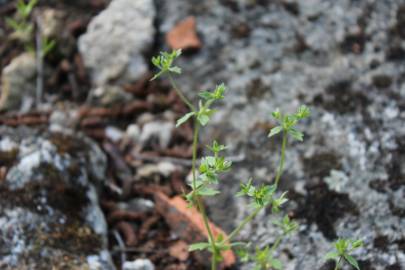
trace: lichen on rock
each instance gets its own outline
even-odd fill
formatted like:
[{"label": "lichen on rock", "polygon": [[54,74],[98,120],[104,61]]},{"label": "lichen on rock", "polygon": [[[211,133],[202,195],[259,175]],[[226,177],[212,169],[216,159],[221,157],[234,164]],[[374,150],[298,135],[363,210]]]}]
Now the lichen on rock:
[{"label": "lichen on rock", "polygon": [[107,250],[107,228],[105,220],[98,204],[98,192],[103,184],[106,165],[106,158],[95,143],[81,135],[67,135],[60,133],[42,132],[27,128],[13,128],[0,127],[0,146],[16,153],[13,162],[8,163],[9,168],[6,177],[0,184],[0,240],[0,252],[2,256],[0,260],[0,269],[43,269],[47,268],[62,269],[114,269],[110,256]]}]

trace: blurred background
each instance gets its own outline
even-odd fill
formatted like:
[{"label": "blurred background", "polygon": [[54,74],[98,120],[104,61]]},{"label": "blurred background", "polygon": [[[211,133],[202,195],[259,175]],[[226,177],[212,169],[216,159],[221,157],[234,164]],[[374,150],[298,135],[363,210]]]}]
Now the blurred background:
[{"label": "blurred background", "polygon": [[[279,158],[281,139],[266,136],[275,123],[270,115],[276,109],[293,113],[301,103],[311,108],[312,116],[298,127],[305,133],[304,143],[291,142],[286,153],[285,171],[280,188],[288,192],[289,203],[282,211],[300,224],[298,232],[282,243],[277,254],[286,270],[334,269],[334,263],[325,261],[324,256],[339,237],[362,239],[366,245],[354,254],[363,270],[405,270],[405,4],[403,0],[187,0],[56,0],[22,1],[0,0],[0,269],[208,269],[206,259],[188,252],[187,245],[205,236],[193,224],[194,220],[172,219],[168,209],[183,210],[168,198],[178,198],[188,189],[186,179],[190,172],[192,122],[175,129],[175,121],[188,110],[164,77],[151,82],[155,69],[149,60],[163,50],[182,49],[184,54],[175,62],[183,71],[175,80],[187,97],[196,102],[198,92],[225,82],[227,92],[209,126],[202,131],[199,153],[215,139],[228,146],[227,153],[233,162],[233,170],[221,179],[221,194],[204,201],[211,221],[227,233],[251,212],[248,199],[233,196],[251,176],[256,183],[271,183]],[[279,230],[273,225],[274,218],[269,208],[244,229],[238,239],[262,246],[273,244]],[[252,269],[252,265],[231,260],[227,269]]]}]

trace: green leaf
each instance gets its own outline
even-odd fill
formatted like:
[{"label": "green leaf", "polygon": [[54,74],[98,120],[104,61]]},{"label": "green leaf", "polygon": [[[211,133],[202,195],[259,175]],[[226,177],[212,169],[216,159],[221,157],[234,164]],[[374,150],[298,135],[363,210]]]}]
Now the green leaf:
[{"label": "green leaf", "polygon": [[281,126],[277,126],[271,129],[269,135],[268,133],[268,137],[271,137],[281,132],[283,129]]},{"label": "green leaf", "polygon": [[293,128],[290,128],[288,131],[289,134],[294,138],[299,141],[303,141],[304,134],[301,132]]},{"label": "green leaf", "polygon": [[249,253],[246,248],[238,248],[235,250],[238,257],[239,257],[240,261],[245,263],[249,261],[251,257]]},{"label": "green leaf", "polygon": [[42,57],[46,56],[55,46],[56,44],[55,40],[49,40],[45,38],[42,42],[43,44],[42,53]]},{"label": "green leaf", "polygon": [[272,258],[270,262],[273,268],[279,270],[283,269],[282,268],[282,262],[280,260],[273,258]]},{"label": "green leaf", "polygon": [[309,115],[310,117],[310,110],[307,106],[303,105],[301,105],[298,109],[296,115],[297,118],[299,119],[303,119],[308,117]]},{"label": "green leaf", "polygon": [[160,57],[158,56],[154,57],[152,57],[152,61],[151,59],[153,65],[159,68],[160,68]]},{"label": "green leaf", "polygon": [[325,256],[325,258],[324,256],[325,260],[335,260],[339,258],[339,254],[336,252],[328,252]]},{"label": "green leaf", "polygon": [[195,243],[190,245],[188,250],[190,251],[203,250],[208,249],[210,246],[211,245],[207,242],[198,242],[200,243]]},{"label": "green leaf", "polygon": [[356,249],[363,246],[363,241],[361,240],[356,240],[351,243],[353,244],[351,244],[353,249]]},{"label": "green leaf", "polygon": [[199,96],[200,97],[204,99],[204,100],[208,100],[212,99],[212,93],[208,91],[202,91],[198,94]]},{"label": "green leaf", "polygon": [[352,256],[348,254],[344,254],[343,257],[344,255],[345,260],[358,270],[360,270],[358,263],[354,257],[352,257]]},{"label": "green leaf", "polygon": [[282,117],[280,110],[277,108],[272,114],[273,117],[277,120],[281,121]]},{"label": "green leaf", "polygon": [[177,74],[181,74],[181,68],[180,68],[176,66],[169,68],[169,72],[170,71]]},{"label": "green leaf", "polygon": [[202,126],[208,125],[207,124],[209,121],[209,116],[208,116],[205,114],[198,114],[197,119]]},{"label": "green leaf", "polygon": [[338,239],[335,243],[336,251],[337,249],[338,253],[342,255],[342,254],[346,253],[346,251],[348,247],[349,243],[348,240],[344,239]]},{"label": "green leaf", "polygon": [[176,123],[176,127],[178,127],[184,123],[191,117],[195,114],[194,112],[190,112],[186,114],[179,119],[178,119]]}]

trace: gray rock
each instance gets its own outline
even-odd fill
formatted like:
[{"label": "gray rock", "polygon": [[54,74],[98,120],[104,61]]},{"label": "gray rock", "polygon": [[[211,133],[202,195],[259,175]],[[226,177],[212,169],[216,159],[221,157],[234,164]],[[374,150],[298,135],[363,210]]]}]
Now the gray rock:
[{"label": "gray rock", "polygon": [[141,165],[137,170],[136,179],[144,179],[149,180],[153,178],[155,176],[161,176],[168,177],[177,169],[175,165],[170,162],[163,161],[156,164],[149,164]]},{"label": "gray rock", "polygon": [[105,130],[106,137],[110,139],[111,141],[116,143],[120,141],[124,136],[124,132],[118,128],[113,126],[107,126]]},{"label": "gray rock", "polygon": [[129,93],[125,92],[121,87],[113,85],[101,85],[103,86],[99,86],[96,88],[91,90],[88,97],[88,102],[95,105],[104,106],[110,106],[124,103],[129,101],[133,98],[132,97]]},{"label": "gray rock", "polygon": [[159,144],[162,149],[167,148],[171,140],[172,136],[172,132],[174,128],[174,124],[170,122],[154,121],[156,122],[149,122],[144,125],[140,136],[140,141],[141,145],[145,145],[153,139],[157,139]]},{"label": "gray rock", "polygon": [[134,124],[129,124],[127,128],[125,134],[125,136],[135,143],[139,142],[141,131],[138,125]]},{"label": "gray rock", "polygon": [[117,81],[126,82],[136,80],[147,71],[147,65],[144,59],[143,54],[152,46],[155,31],[153,23],[155,15],[155,8],[152,0],[137,1],[129,0],[113,0],[110,5],[90,22],[87,32],[79,38],[79,49],[82,55],[86,67],[90,69],[94,85],[102,85],[110,81]]},{"label": "gray rock", "polygon": [[74,133],[74,128],[78,123],[79,122],[78,111],[76,110],[61,109],[61,110],[58,109],[54,109],[51,114],[49,120],[49,130],[53,132],[69,132]]},{"label": "gray rock", "polygon": [[155,267],[152,262],[148,259],[137,259],[137,260],[130,262],[129,261],[125,262],[124,263],[122,267],[123,270],[154,270],[155,268]]},{"label": "gray rock", "polygon": [[114,269],[107,247],[107,227],[105,219],[98,203],[98,191],[102,186],[105,178],[106,158],[96,144],[83,136],[79,135],[72,136],[59,133],[40,133],[32,129],[24,128],[13,129],[0,126],[0,152],[3,161],[8,167],[8,172],[5,179],[0,184],[0,251],[2,255],[0,262],[0,269],[45,269],[52,268],[59,269],[63,268],[74,269]]},{"label": "gray rock", "polygon": [[35,56],[30,53],[25,53],[13,59],[10,64],[3,69],[2,74],[1,81],[1,85],[0,110],[6,110],[19,109],[23,102],[25,100],[29,99],[33,97],[35,92],[35,81],[36,67]]}]

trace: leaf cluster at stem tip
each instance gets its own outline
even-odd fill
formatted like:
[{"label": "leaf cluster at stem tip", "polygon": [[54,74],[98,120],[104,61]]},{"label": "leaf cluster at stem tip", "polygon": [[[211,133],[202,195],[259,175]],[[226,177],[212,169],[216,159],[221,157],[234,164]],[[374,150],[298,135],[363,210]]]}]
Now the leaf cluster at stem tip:
[{"label": "leaf cluster at stem tip", "polygon": [[23,0],[19,0],[16,5],[17,12],[15,18],[6,17],[6,24],[14,30],[14,36],[22,40],[27,40],[31,34],[34,28],[33,24],[29,21],[29,17],[38,1],[36,0],[31,0],[27,3]]},{"label": "leaf cluster at stem tip", "polygon": [[268,137],[271,137],[283,131],[290,135],[295,139],[299,141],[303,141],[304,134],[296,129],[295,127],[299,121],[304,119],[310,116],[310,110],[306,105],[302,105],[297,109],[296,113],[283,115],[278,109],[272,113],[273,118],[277,119],[278,125],[270,130]]},{"label": "leaf cluster at stem tip", "polygon": [[181,68],[180,68],[176,66],[172,66],[174,60],[180,56],[182,52],[181,49],[177,49],[179,50],[174,50],[170,53],[166,52],[160,52],[160,53],[157,57],[152,57],[152,64],[159,69],[159,72],[153,76],[151,80],[154,80],[164,74],[169,73],[181,74]]},{"label": "leaf cluster at stem tip", "polygon": [[363,241],[361,240],[342,239],[338,239],[334,244],[334,248],[335,250],[326,254],[325,259],[328,260],[335,260],[336,262],[336,268],[334,269],[339,269],[339,264],[342,259],[351,265],[358,270],[360,270],[359,264],[358,263],[354,257],[352,256],[352,252],[357,249],[363,246]]}]

